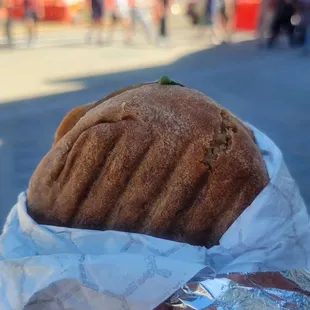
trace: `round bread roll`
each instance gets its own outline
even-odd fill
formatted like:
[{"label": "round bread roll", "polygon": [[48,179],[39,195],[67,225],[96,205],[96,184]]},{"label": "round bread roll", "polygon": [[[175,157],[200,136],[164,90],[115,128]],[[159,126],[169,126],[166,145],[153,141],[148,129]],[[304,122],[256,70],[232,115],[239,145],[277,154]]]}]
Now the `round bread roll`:
[{"label": "round bread roll", "polygon": [[27,194],[28,200],[28,212],[37,223],[78,228],[102,230],[114,230],[146,234],[157,237],[209,247],[218,243],[222,235],[267,184],[268,177],[264,163],[251,131],[239,120],[202,93],[179,85],[163,85],[159,83],[145,83],[126,88],[113,93],[99,101],[72,110],[63,120],[56,132],[54,144],[38,166],[31,178]]}]

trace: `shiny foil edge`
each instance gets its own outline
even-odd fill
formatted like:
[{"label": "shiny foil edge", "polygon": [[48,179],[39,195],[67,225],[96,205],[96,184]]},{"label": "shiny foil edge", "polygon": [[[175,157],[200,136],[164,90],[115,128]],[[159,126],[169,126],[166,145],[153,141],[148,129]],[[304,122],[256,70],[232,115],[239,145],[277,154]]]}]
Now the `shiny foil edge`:
[{"label": "shiny foil edge", "polygon": [[[216,276],[211,269],[207,269],[195,277],[180,289],[165,303],[175,309],[182,309],[203,310],[207,309],[218,310],[241,310],[293,309],[310,309],[310,272],[307,270],[295,270],[279,272],[278,274],[291,282],[297,289],[291,290],[282,289],[275,287],[264,287],[250,280],[250,276],[255,274],[240,273],[238,275],[249,280],[247,284],[242,284],[229,278],[231,274]],[[264,275],[264,273],[258,273],[254,275]]]}]

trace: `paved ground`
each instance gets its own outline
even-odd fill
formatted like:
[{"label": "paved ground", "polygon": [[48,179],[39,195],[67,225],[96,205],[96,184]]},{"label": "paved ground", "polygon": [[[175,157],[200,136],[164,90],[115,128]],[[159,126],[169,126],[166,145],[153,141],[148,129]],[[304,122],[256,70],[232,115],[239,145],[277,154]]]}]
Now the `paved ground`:
[{"label": "paved ground", "polygon": [[74,46],[70,47],[54,47],[30,51],[0,52],[1,83],[0,106],[0,181],[0,222],[15,201],[17,193],[26,188],[30,176],[40,159],[49,148],[54,130],[65,113],[72,107],[101,97],[105,94],[119,87],[136,82],[154,80],[163,74],[171,76],[189,86],[197,88],[211,96],[245,120],[260,128],[276,141],[283,151],[289,167],[298,184],[307,203],[310,204],[310,164],[310,140],[308,132],[310,121],[310,108],[309,104],[310,92],[309,82],[310,76],[310,59],[300,57],[297,51],[282,50],[269,52],[258,50],[252,42],[242,42],[229,46],[220,46],[206,49],[203,42],[197,43],[189,32],[175,33],[174,45],[178,47],[168,49],[150,49],[140,40],[136,48],[126,48],[119,43],[114,46],[102,48]]}]

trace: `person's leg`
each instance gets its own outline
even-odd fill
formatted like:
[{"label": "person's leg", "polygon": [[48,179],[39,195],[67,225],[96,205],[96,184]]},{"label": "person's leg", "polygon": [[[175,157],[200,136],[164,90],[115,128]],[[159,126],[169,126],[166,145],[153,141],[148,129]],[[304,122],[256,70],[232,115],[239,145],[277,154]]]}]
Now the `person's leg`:
[{"label": "person's leg", "polygon": [[7,44],[10,48],[13,44],[12,29],[12,19],[9,17],[11,16],[7,16],[5,23],[5,34],[7,42]]},{"label": "person's leg", "polygon": [[97,37],[97,43],[99,44],[103,44],[103,23],[101,18],[96,21]]},{"label": "person's leg", "polygon": [[104,10],[103,2],[101,0],[101,6],[102,7],[98,8],[97,24],[97,43],[99,44],[103,44],[103,30],[104,25],[103,20],[105,11]]},{"label": "person's leg", "polygon": [[91,9],[90,21],[86,35],[86,43],[92,43],[93,33],[99,32],[98,28],[98,20],[102,19],[101,18],[102,12],[98,11],[98,7],[94,6],[92,6]]},{"label": "person's leg", "polygon": [[282,19],[276,16],[271,25],[270,34],[271,32],[271,34],[267,42],[267,46],[270,48],[274,46],[274,44],[280,33],[282,25]]},{"label": "person's leg", "polygon": [[32,38],[33,40],[37,40],[38,36],[39,21],[39,17],[37,13],[34,12],[33,15],[33,27]]},{"label": "person's leg", "polygon": [[159,31],[156,44],[161,47],[166,47],[170,46],[170,43],[168,38],[167,25],[167,17],[168,16],[164,15],[159,19],[159,25],[158,23],[159,29]]},{"label": "person's leg", "polygon": [[228,0],[226,1],[225,20],[225,39],[227,42],[231,42],[235,27],[235,2],[232,0]]},{"label": "person's leg", "polygon": [[34,41],[33,40],[35,33],[36,29],[35,28],[35,22],[33,14],[30,12],[29,12],[26,17],[25,22],[26,29],[27,35],[27,43],[30,44]]},{"label": "person's leg", "polygon": [[95,23],[93,19],[93,17],[91,17],[91,19],[89,23],[86,35],[86,43],[90,44],[92,42],[92,38],[93,30],[95,27]]},{"label": "person's leg", "polygon": [[292,25],[291,20],[287,20],[285,24],[284,23],[285,30],[287,34],[289,42],[289,44],[292,48],[293,47],[296,45],[295,42],[295,27]]},{"label": "person's leg", "polygon": [[133,8],[130,8],[130,16],[131,22],[132,32],[134,35],[136,31],[137,21],[139,21],[141,17],[139,15],[139,9],[135,7],[131,7]]},{"label": "person's leg", "polygon": [[127,16],[122,19],[123,29],[124,27],[124,40],[126,44],[128,44],[132,42],[132,22],[130,17],[128,16]]},{"label": "person's leg", "polygon": [[94,24],[97,34],[97,44],[102,44],[103,42],[103,8],[98,6],[96,14],[94,17]]},{"label": "person's leg", "polygon": [[217,36],[216,29],[217,23],[218,5],[218,0],[208,0],[207,9],[208,9],[209,19],[209,26],[208,37],[209,41],[213,42],[216,38]]},{"label": "person's leg", "polygon": [[266,13],[265,18],[263,30],[263,37],[264,41],[269,38],[270,34],[270,31],[271,27],[275,14],[275,12],[270,10],[269,9]]},{"label": "person's leg", "polygon": [[258,25],[257,30],[257,38],[260,44],[262,44],[265,38],[266,22],[267,4],[267,0],[262,0],[260,4],[259,11],[259,15],[257,25]]},{"label": "person's leg", "polygon": [[167,16],[163,15],[160,20],[160,24],[159,35],[160,37],[165,38],[167,36],[166,21],[166,17]]},{"label": "person's leg", "polygon": [[215,44],[221,43],[224,39],[226,31],[226,23],[225,4],[224,0],[216,0],[214,1],[213,10],[213,17],[212,19],[213,23],[212,28],[213,36],[212,42]]},{"label": "person's leg", "polygon": [[144,32],[146,38],[148,42],[152,41],[152,32],[151,21],[151,17],[148,9],[140,9],[138,10],[137,11],[137,20],[139,20],[141,22]]},{"label": "person's leg", "polygon": [[212,43],[221,43],[223,40],[225,31],[224,28],[224,24],[225,22],[222,11],[220,9],[219,11],[215,13],[213,25],[212,30],[213,33],[215,38],[213,40],[214,42]]},{"label": "person's leg", "polygon": [[111,14],[111,24],[108,31],[106,32],[109,33],[108,38],[109,41],[112,41],[114,36],[114,31],[116,26],[119,21],[119,17],[117,15],[116,11],[113,11]]},{"label": "person's leg", "polygon": [[308,24],[305,29],[305,36],[304,51],[307,55],[308,54],[310,53],[310,24]]}]

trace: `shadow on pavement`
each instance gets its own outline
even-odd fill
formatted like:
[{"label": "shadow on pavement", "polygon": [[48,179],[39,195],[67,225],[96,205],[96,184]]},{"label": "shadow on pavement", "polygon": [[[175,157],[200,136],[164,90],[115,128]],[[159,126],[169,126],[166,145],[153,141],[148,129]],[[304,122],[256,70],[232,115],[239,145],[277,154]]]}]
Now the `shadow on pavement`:
[{"label": "shadow on pavement", "polygon": [[300,57],[297,52],[285,51],[277,52],[259,51],[252,42],[245,42],[229,46],[220,46],[210,49],[190,54],[166,66],[148,68],[101,75],[78,77],[73,80],[54,80],[49,83],[56,83],[79,82],[83,87],[77,91],[35,98],[0,105],[0,224],[16,200],[17,193],[27,188],[29,178],[40,159],[50,147],[55,129],[66,112],[75,106],[95,100],[120,87],[139,82],[156,80],[162,75],[167,75],[190,87],[196,88],[212,97],[246,121],[266,132],[281,148],[291,172],[296,180],[308,205],[310,201],[310,168],[309,164],[310,148],[308,129],[310,121],[310,109],[309,105],[310,91],[309,85],[310,71],[310,64],[307,60]]}]

